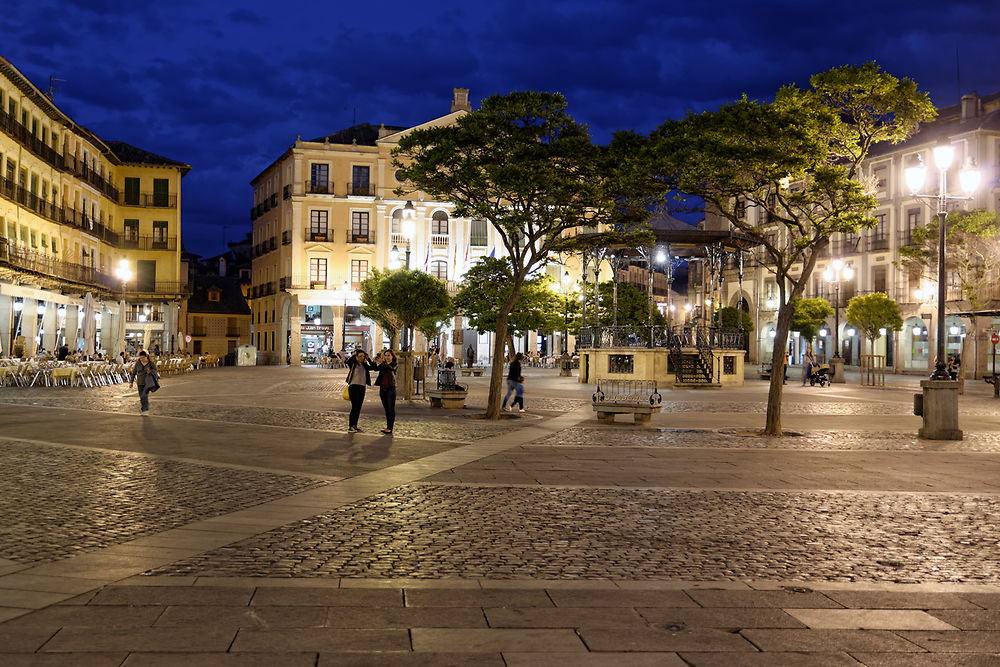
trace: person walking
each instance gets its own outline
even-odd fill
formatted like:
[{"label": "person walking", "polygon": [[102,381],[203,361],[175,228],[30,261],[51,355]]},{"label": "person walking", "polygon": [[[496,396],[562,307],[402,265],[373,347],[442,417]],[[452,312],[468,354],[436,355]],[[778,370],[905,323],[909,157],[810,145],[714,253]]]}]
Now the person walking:
[{"label": "person walking", "polygon": [[804,386],[811,376],[813,367],[815,364],[811,347],[807,349],[803,357],[803,375],[802,386]]},{"label": "person walking", "polygon": [[519,378],[521,377],[521,362],[524,357],[523,353],[518,352],[509,364],[507,377],[506,379],[507,391],[502,402],[502,410],[507,411],[507,401],[516,390]]},{"label": "person walking", "polygon": [[148,415],[149,406],[148,393],[155,391],[159,388],[159,375],[154,362],[149,357],[145,350],[141,350],[137,359],[130,372],[130,389],[137,384],[140,401],[141,415]]},{"label": "person walking", "polygon": [[381,356],[381,361],[377,367],[378,373],[375,384],[379,387],[379,393],[386,417],[386,428],[381,431],[386,434],[392,434],[395,420],[396,386],[396,377],[397,359],[395,353],[391,350],[385,350]]},{"label": "person walking", "polygon": [[371,361],[364,350],[357,349],[347,361],[348,373],[347,380],[349,397],[351,402],[351,409],[349,417],[348,433],[361,432],[357,425],[365,397],[367,386],[371,385],[370,371],[375,370],[376,366]]},{"label": "person walking", "polygon": [[515,393],[515,397],[512,403],[512,409],[516,404],[519,408],[519,412],[525,412],[523,396],[524,390],[524,377],[522,376],[518,378]]}]

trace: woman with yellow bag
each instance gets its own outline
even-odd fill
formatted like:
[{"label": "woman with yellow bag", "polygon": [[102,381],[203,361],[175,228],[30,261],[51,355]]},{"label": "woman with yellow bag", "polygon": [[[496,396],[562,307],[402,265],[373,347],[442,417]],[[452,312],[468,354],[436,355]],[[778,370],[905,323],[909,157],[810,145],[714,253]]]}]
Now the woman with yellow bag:
[{"label": "woman with yellow bag", "polygon": [[371,385],[370,371],[376,370],[376,366],[368,357],[364,350],[356,349],[346,363],[348,368],[347,385],[345,392],[346,396],[351,402],[348,433],[361,432],[357,425],[366,394],[366,387]]}]

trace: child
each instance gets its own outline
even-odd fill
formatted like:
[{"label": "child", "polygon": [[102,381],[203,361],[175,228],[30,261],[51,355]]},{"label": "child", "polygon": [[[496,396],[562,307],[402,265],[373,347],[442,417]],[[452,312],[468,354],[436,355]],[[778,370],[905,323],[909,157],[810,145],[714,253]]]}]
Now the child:
[{"label": "child", "polygon": [[512,403],[512,407],[515,405],[519,406],[519,412],[524,412],[525,411],[523,399],[524,387],[524,377],[519,375],[517,382],[515,392],[515,397]]}]

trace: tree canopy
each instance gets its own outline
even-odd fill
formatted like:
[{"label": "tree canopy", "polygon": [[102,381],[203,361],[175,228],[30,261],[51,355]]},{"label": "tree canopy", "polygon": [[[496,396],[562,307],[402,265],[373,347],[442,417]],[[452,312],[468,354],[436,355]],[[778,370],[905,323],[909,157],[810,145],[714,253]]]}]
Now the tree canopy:
[{"label": "tree canopy", "polygon": [[[681,120],[668,120],[654,132],[654,150],[662,173],[675,181],[682,192],[703,199],[709,212],[754,238],[764,251],[766,267],[776,275],[780,299],[774,350],[779,354],[786,346],[794,312],[792,302],[802,297],[811,278],[819,253],[829,245],[831,233],[853,233],[876,222],[868,213],[878,202],[859,169],[874,144],[903,141],[919,123],[933,118],[936,113],[926,94],[919,91],[912,80],[896,78],[873,63],[857,66],[843,66],[812,76],[808,90],[787,86],[778,91],[773,102],[761,102],[744,97],[713,112],[690,113]],[[781,373],[773,373],[769,392],[765,434],[781,435]]]},{"label": "tree canopy", "polygon": [[846,318],[849,323],[859,329],[862,333],[873,345],[884,329],[898,332],[903,328],[903,322],[898,304],[884,293],[876,292],[852,297],[848,303]]},{"label": "tree canopy", "polygon": [[790,331],[798,331],[802,337],[810,343],[814,341],[820,330],[825,324],[825,319],[835,313],[825,298],[799,298],[793,304],[793,318]]},{"label": "tree canopy", "polygon": [[413,329],[425,318],[443,318],[448,314],[451,303],[446,286],[442,281],[426,273],[416,270],[399,269],[388,271],[374,271],[362,284],[362,295],[365,305],[362,311],[371,316],[376,316],[385,322],[393,322],[401,329]]},{"label": "tree canopy", "polygon": [[[617,322],[619,326],[645,326],[649,324],[649,305],[647,292],[640,290],[630,282],[618,281],[617,311]],[[599,313],[599,321],[602,326],[611,326],[615,321],[614,294],[614,283],[610,280],[599,285],[600,306]],[[653,325],[665,325],[665,319],[659,310],[653,310]]]},{"label": "tree canopy", "polygon": [[728,328],[741,328],[748,336],[754,329],[753,320],[749,314],[741,309],[731,306],[727,306],[719,309],[715,314],[715,322],[717,326]]},{"label": "tree canopy", "polygon": [[[637,163],[643,152],[636,149],[646,140],[634,134],[619,134],[607,148],[593,145],[585,127],[567,114],[565,97],[557,93],[526,91],[488,97],[477,110],[459,116],[453,125],[418,129],[403,135],[392,155],[402,178],[434,198],[455,202],[455,216],[490,220],[511,264],[511,288],[505,300],[496,303],[496,332],[487,416],[499,419],[504,342],[507,338],[510,317],[528,275],[544,264],[551,253],[575,249],[575,230],[606,224],[635,224],[648,218],[647,200],[667,191],[646,165]],[[396,193],[403,195],[410,193],[401,187]]]}]

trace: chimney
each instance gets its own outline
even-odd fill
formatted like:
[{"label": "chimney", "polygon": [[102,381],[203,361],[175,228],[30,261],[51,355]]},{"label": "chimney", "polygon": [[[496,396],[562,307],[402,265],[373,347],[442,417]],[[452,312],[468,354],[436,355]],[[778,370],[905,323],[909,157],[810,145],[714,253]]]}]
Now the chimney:
[{"label": "chimney", "polygon": [[961,120],[964,121],[980,116],[980,99],[977,93],[973,92],[972,94],[963,95],[961,99]]},{"label": "chimney", "polygon": [[469,90],[466,88],[453,88],[454,99],[451,105],[451,113],[455,112],[459,110],[464,110],[471,113],[471,107],[468,101],[468,94]]}]

